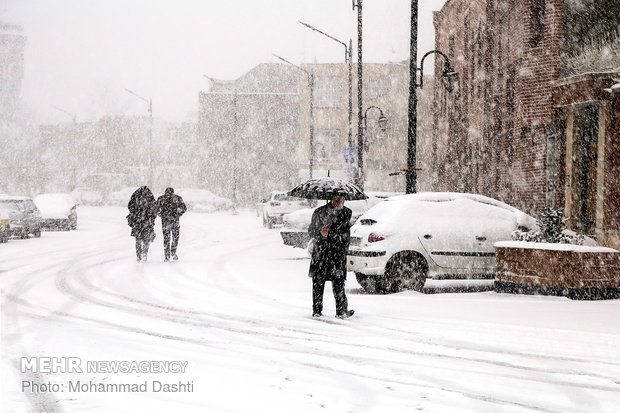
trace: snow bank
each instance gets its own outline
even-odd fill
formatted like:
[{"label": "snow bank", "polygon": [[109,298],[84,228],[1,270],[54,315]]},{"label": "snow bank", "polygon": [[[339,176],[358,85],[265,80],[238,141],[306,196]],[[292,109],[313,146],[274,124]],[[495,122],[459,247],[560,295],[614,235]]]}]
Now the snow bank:
[{"label": "snow bank", "polygon": [[577,252],[588,253],[618,253],[619,251],[608,247],[576,245],[570,244],[548,243],[541,243],[521,241],[502,241],[494,243],[494,247],[505,248],[513,248],[536,249]]}]

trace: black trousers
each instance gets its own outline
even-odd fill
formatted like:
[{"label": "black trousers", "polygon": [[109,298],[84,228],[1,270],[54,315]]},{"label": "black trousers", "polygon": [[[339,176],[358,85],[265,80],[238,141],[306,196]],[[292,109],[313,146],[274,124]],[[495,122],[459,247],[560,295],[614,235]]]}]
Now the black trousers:
[{"label": "black trousers", "polygon": [[136,237],[135,241],[136,243],[136,254],[138,259],[146,259],[148,253],[150,242],[147,240]]},{"label": "black trousers", "polygon": [[163,221],[162,224],[162,228],[164,244],[164,248],[165,258],[170,258],[171,254],[176,254],[179,239],[180,231],[180,226],[178,221]]},{"label": "black trousers", "polygon": [[[347,312],[348,302],[346,297],[344,288],[345,282],[345,278],[337,278],[332,281],[332,288],[336,306],[336,315],[342,315]],[[324,289],[326,280],[324,278],[315,276],[316,277],[312,277],[312,283],[313,287],[312,291],[313,299],[313,314],[322,314]]]}]

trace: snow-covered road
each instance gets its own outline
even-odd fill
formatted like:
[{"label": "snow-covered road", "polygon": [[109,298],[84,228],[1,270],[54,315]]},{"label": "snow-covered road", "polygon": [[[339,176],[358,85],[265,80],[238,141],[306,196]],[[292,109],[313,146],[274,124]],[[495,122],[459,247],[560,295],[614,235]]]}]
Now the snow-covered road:
[{"label": "snow-covered road", "polygon": [[[406,292],[386,296],[362,294],[351,273],[346,286],[350,305],[357,313],[351,320],[334,319],[334,302],[327,284],[323,319],[311,319],[311,286],[307,274],[308,262],[305,251],[283,246],[277,230],[265,230],[253,212],[184,215],[178,262],[164,263],[161,231],[151,248],[148,263],[135,263],[134,244],[125,221],[126,209],[80,207],[79,230],[70,232],[45,232],[40,239],[14,240],[0,246],[0,285],[2,289],[2,407],[5,412],[47,411],[152,412],[461,412],[617,412],[620,405],[620,300],[580,302],[557,297],[517,296],[493,293],[429,294]],[[166,361],[187,362],[184,372],[131,371],[114,373],[93,368],[109,361],[152,362],[151,367]],[[22,366],[23,358],[45,361],[44,357],[64,357],[80,363],[80,371],[35,373]]]}]

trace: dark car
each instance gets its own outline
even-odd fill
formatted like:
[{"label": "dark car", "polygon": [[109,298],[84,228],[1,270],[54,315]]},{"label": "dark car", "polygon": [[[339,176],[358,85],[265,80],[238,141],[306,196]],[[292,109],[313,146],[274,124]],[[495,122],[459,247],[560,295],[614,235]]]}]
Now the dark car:
[{"label": "dark car", "polygon": [[36,237],[40,237],[41,233],[41,226],[42,222],[40,212],[31,198],[12,196],[0,196],[0,205],[9,212],[10,227],[9,231],[10,235],[22,238],[26,238],[30,235]]}]

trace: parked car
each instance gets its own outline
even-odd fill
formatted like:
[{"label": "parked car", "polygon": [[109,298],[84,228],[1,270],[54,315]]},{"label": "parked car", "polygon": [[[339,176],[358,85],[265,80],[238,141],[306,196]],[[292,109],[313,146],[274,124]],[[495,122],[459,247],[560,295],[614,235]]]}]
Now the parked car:
[{"label": "parked car", "polygon": [[229,199],[221,197],[205,189],[189,188],[185,188],[177,190],[175,188],[175,193],[183,198],[188,210],[195,212],[203,212],[208,213],[213,212],[230,210],[233,206],[233,202]]},{"label": "parked car", "polygon": [[64,230],[68,231],[77,229],[77,202],[71,195],[64,193],[49,193],[39,195],[34,198],[34,202],[41,213],[42,223],[42,228],[52,230]]},{"label": "parked car", "polygon": [[[321,205],[315,207],[310,209],[304,209],[292,212],[283,216],[283,228],[280,232],[284,245],[306,249],[308,245],[310,238],[308,231],[314,210],[323,204],[326,201],[320,201]],[[355,223],[359,217],[371,207],[375,205],[392,194],[382,193],[367,193],[369,198],[366,200],[346,201],[344,205],[352,210],[351,224]]]},{"label": "parked car", "polygon": [[106,203],[107,205],[116,206],[120,206],[127,207],[132,194],[139,187],[135,186],[133,187],[125,187],[117,191],[110,192]]},{"label": "parked car", "polygon": [[13,236],[17,236],[21,238],[27,238],[29,234],[39,238],[41,234],[41,215],[32,198],[4,195],[0,197],[0,205],[8,211],[10,224],[9,234]]},{"label": "parked car", "polygon": [[263,211],[263,225],[270,229],[275,225],[283,224],[283,215],[302,209],[311,208],[310,200],[290,196],[285,192],[273,192],[269,200],[265,205]]},{"label": "parked car", "polygon": [[71,196],[81,205],[94,206],[99,206],[103,205],[103,198],[102,194],[98,191],[94,189],[87,187],[78,187],[71,192]]},{"label": "parked car", "polygon": [[0,243],[3,243],[7,242],[10,235],[10,222],[9,215],[8,211],[4,208],[0,206]]},{"label": "parked car", "polygon": [[347,257],[348,270],[355,272],[358,283],[369,292],[395,292],[402,288],[409,288],[421,292],[427,279],[493,279],[495,269],[495,252],[493,244],[498,241],[511,240],[511,233],[516,230],[528,231],[537,228],[536,219],[504,203],[488,197],[473,194],[436,192],[405,195],[388,198],[367,211],[351,229],[351,242]]}]

